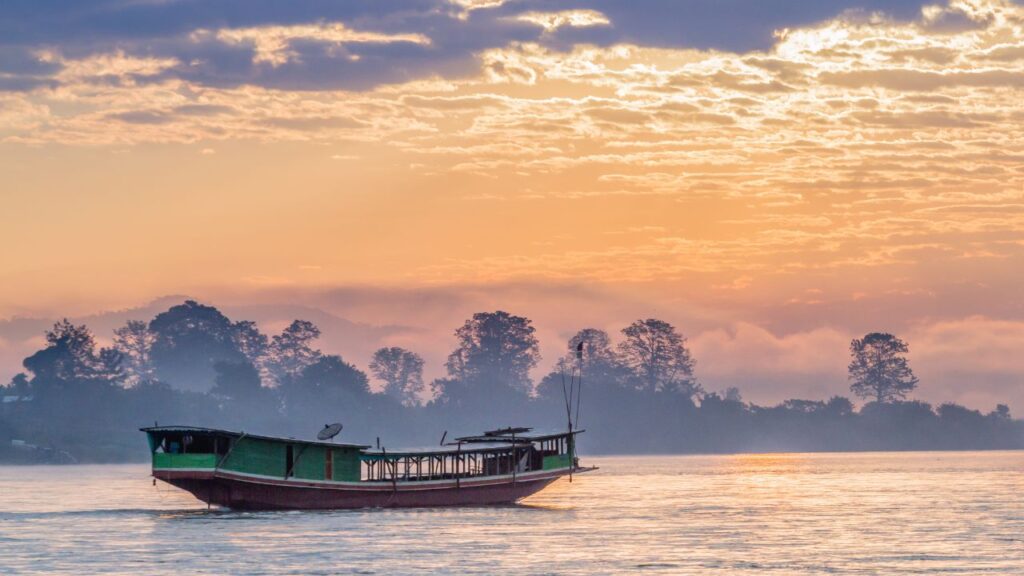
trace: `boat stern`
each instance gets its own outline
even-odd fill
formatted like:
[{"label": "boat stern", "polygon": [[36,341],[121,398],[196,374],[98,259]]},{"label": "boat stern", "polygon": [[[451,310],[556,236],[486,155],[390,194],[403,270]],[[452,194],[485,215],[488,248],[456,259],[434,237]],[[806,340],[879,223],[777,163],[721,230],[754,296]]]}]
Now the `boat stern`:
[{"label": "boat stern", "polygon": [[189,492],[204,502],[211,502],[215,473],[219,462],[228,446],[228,438],[218,433],[206,433],[192,429],[171,427],[141,429],[146,433],[151,455],[152,477]]}]

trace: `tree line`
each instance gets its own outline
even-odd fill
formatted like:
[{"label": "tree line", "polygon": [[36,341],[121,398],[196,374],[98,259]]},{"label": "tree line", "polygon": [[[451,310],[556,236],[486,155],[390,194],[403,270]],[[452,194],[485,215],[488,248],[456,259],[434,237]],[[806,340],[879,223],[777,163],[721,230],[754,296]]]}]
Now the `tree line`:
[{"label": "tree line", "polygon": [[565,380],[584,377],[581,426],[591,428],[580,442],[584,451],[612,453],[1015,448],[1024,447],[1024,422],[1011,418],[1009,407],[1001,404],[987,414],[948,402],[937,407],[907,398],[920,383],[907,362],[908,345],[893,334],[872,333],[850,342],[850,392],[866,402],[858,412],[849,398],[838,396],[825,400],[792,399],[770,407],[744,402],[740,390],[705,391],[695,374],[696,362],[677,328],[659,319],[640,319],[621,329],[617,344],[606,331],[585,327],[566,342],[566,352],[536,384],[530,376],[540,360],[539,344],[531,320],[502,311],[477,313],[454,331],[456,346],[445,362],[446,375],[427,384],[423,378],[424,359],[414,351],[388,346],[375,351],[366,371],[316,346],[321,333],[313,323],[297,319],[277,334],[267,335],[252,321],[232,321],[214,307],[188,300],[145,321],[133,320],[115,330],[111,346],[101,348],[89,328],[63,320],[46,333],[46,346],[23,361],[25,370],[0,390],[0,460],[114,461],[144,457],[144,444],[135,428],[155,423],[188,424],[306,437],[325,423],[341,420],[348,440],[371,443],[378,438],[392,445],[428,445],[447,431],[464,434],[509,424],[563,429],[566,424]]}]

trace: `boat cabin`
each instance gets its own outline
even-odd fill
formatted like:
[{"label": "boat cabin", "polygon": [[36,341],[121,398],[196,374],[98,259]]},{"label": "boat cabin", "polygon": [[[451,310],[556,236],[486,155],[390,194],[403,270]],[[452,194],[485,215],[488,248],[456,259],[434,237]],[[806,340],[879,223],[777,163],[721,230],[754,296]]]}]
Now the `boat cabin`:
[{"label": "boat cabin", "polygon": [[280,438],[207,428],[167,426],[141,429],[148,435],[154,470],[187,471],[219,471],[257,478],[314,482],[377,483],[416,483],[502,476],[514,477],[529,472],[570,469],[575,466],[575,435],[583,431],[535,434],[528,428],[508,428],[490,431],[478,436],[461,437],[443,446],[421,450],[400,450],[372,449],[367,445]]}]

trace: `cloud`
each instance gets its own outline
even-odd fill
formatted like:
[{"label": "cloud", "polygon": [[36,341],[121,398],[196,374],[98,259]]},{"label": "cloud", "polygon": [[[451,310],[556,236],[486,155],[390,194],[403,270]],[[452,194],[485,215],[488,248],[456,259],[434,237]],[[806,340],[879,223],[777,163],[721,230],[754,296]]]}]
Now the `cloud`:
[{"label": "cloud", "polygon": [[461,8],[462,10],[456,14],[460,20],[467,20],[472,12],[476,10],[480,10],[497,8],[503,6],[507,0],[447,0],[452,4]]},{"label": "cloud", "polygon": [[604,14],[594,10],[567,10],[558,12],[528,12],[515,16],[516,20],[540,26],[547,32],[551,32],[563,27],[577,27],[606,26],[612,24]]},{"label": "cloud", "polygon": [[[250,143],[304,145],[323,163],[379,190],[407,190],[440,195],[448,215],[416,203],[436,228],[481,232],[463,223],[537,218],[488,243],[460,242],[426,253],[427,242],[407,242],[392,253],[414,253],[400,270],[412,281],[486,283],[542,280],[662,284],[709,307],[747,313],[706,330],[707,349],[774,350],[754,364],[768,374],[783,364],[813,360],[803,342],[835,337],[817,330],[859,331],[890,322],[907,331],[924,318],[931,324],[976,317],[1021,321],[1017,298],[1024,259],[1024,146],[1016,135],[1023,131],[1024,7],[1004,0],[954,1],[921,11],[920,2],[860,2],[861,12],[844,12],[852,3],[750,2],[736,17],[736,4],[723,2],[506,1],[340,3],[228,4],[223,16],[205,3],[142,5],[67,3],[46,18],[16,2],[0,8],[0,97],[0,140],[10,149],[177,145],[224,150]],[[256,270],[235,275],[271,285],[290,272]],[[643,234],[607,233],[627,231],[638,220],[651,227]],[[921,351],[944,345],[930,332]],[[435,237],[423,224],[407,237]],[[825,367],[807,365],[805,374],[824,374]],[[550,215],[573,214],[568,225]],[[373,268],[372,253],[358,265]],[[571,228],[572,239],[554,235]]]},{"label": "cloud", "polygon": [[[705,386],[713,390],[739,386],[747,399],[765,403],[776,402],[786,394],[819,400],[834,394],[849,396],[847,373],[849,340],[863,334],[830,328],[819,328],[805,332],[777,335],[757,325],[741,322],[730,327],[702,332],[690,338],[691,349],[698,360],[697,371]],[[977,316],[938,322],[923,322],[898,335],[910,344],[909,361],[921,381],[913,396],[935,403],[956,402],[987,410],[1001,402],[1024,407],[1024,363],[1014,351],[1024,346],[1024,322],[999,320]]]},{"label": "cloud", "polygon": [[[74,60],[121,50],[135,57],[171,58],[183,63],[175,76],[220,85],[254,84],[265,87],[301,89],[346,88],[365,89],[387,83],[435,75],[458,76],[466,73],[476,54],[514,42],[536,41],[564,49],[579,41],[608,46],[625,42],[661,47],[692,47],[737,50],[765,49],[771,45],[773,29],[811,24],[854,6],[886,10],[901,17],[912,17],[924,0],[829,0],[796,7],[788,0],[752,0],[739,13],[732,3],[710,3],[697,0],[641,0],[627,4],[606,0],[580,2],[527,0],[395,0],[388,2],[322,2],[318,0],[294,0],[287,7],[263,0],[225,0],[216,3],[188,2],[96,2],[92,0],[53,0],[45,8],[36,3],[16,1],[0,4],[0,90],[26,90],[46,85],[53,67],[33,57],[34,50],[53,49]],[[356,59],[373,62],[363,66],[346,65]],[[535,26],[515,19],[525,13]],[[260,70],[269,65],[278,69],[276,74]],[[385,69],[389,67],[406,69],[402,75]]]},{"label": "cloud", "polygon": [[831,328],[819,328],[812,331],[792,334],[780,337],[759,326],[748,323],[738,323],[728,329],[721,329],[704,332],[691,339],[691,346],[695,354],[701,359],[701,375],[711,379],[742,376],[752,378],[793,373],[831,378],[845,373],[850,337],[842,332]]},{"label": "cloud", "polygon": [[958,373],[998,373],[1017,377],[1024,386],[1024,357],[1017,352],[1024,347],[1024,322],[1002,320],[980,316],[972,316],[966,318],[932,323],[918,327],[910,334],[914,342],[913,359],[926,367],[929,374]]},{"label": "cloud", "polygon": [[40,62],[52,62],[60,64],[60,71],[55,75],[55,79],[65,85],[80,82],[92,83],[99,82],[116,82],[130,87],[138,81],[150,77],[154,77],[181,64],[176,58],[140,57],[129,55],[120,49],[113,52],[93,55],[85,58],[73,59],[48,51],[41,51],[38,55]]},{"label": "cloud", "polygon": [[1019,87],[1024,85],[1024,73],[1019,70],[996,70],[978,71],[970,70],[946,72],[934,71],[925,71],[902,68],[892,69],[860,70],[833,73],[829,72],[823,73],[819,79],[825,83],[847,88],[860,88],[877,87],[900,91],[931,91],[942,88],[957,87]]},{"label": "cloud", "polygon": [[[340,22],[309,25],[256,27],[252,28],[228,28],[220,29],[215,32],[200,30],[193,33],[194,41],[199,42],[211,34],[218,40],[230,44],[251,44],[254,48],[253,64],[266,63],[274,67],[282,65],[299,58],[299,53],[291,47],[298,42],[316,42],[339,48],[343,47],[347,44],[374,44],[405,43],[429,45],[432,41],[424,34],[388,34],[353,30]],[[359,59],[359,54],[351,53],[345,56],[350,59]]]}]

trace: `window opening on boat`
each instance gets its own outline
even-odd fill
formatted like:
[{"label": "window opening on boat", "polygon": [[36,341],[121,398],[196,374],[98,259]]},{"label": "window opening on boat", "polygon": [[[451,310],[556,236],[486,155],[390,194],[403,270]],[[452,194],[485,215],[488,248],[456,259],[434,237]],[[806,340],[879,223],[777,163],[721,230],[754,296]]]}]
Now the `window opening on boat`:
[{"label": "window opening on boat", "polygon": [[545,469],[545,458],[552,456],[565,456],[571,445],[565,438],[544,438],[532,442],[525,439],[515,440],[502,446],[485,446],[479,443],[459,444],[457,449],[434,452],[406,453],[390,453],[385,451],[363,455],[360,459],[360,480],[372,482],[420,482],[442,480],[464,479],[480,476],[516,475]]},{"label": "window opening on boat", "polygon": [[219,439],[213,436],[188,434],[188,433],[170,434],[163,435],[155,451],[170,454],[217,454],[222,455],[226,453],[229,447],[228,439]]}]

